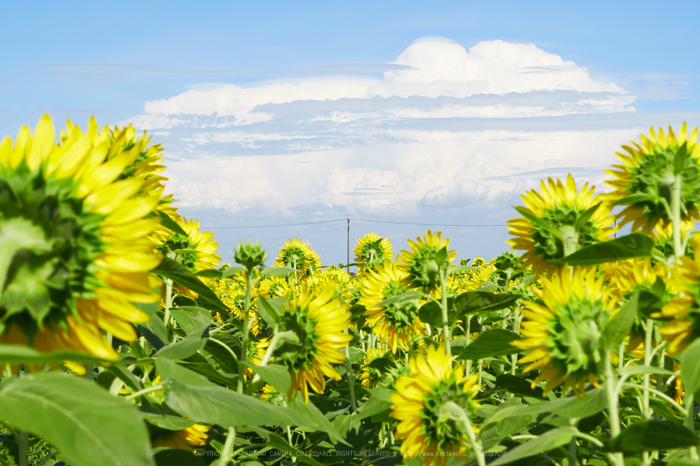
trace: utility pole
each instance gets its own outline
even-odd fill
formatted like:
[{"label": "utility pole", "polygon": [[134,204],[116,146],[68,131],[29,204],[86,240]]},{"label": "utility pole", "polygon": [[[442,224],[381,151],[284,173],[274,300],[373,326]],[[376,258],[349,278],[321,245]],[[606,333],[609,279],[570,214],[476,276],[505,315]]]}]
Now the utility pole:
[{"label": "utility pole", "polygon": [[350,255],[350,220],[348,215],[347,220],[347,260],[346,265],[347,263],[346,269],[347,273],[349,273]]}]

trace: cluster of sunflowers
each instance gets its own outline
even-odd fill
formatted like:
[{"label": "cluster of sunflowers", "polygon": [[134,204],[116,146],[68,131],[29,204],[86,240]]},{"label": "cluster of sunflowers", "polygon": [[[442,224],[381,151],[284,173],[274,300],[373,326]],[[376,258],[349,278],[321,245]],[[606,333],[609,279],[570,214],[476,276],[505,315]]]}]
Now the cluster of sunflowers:
[{"label": "cluster of sunflowers", "polygon": [[430,230],[395,254],[388,239],[370,232],[357,241],[354,263],[325,267],[310,245],[296,238],[285,242],[270,267],[267,252],[256,242],[237,245],[230,263],[222,264],[213,235],[178,214],[173,197],[166,195],[162,149],[132,127],[99,128],[93,119],[85,132],[70,122],[57,140],[51,118],[43,116],[33,134],[27,127],[0,142],[0,359],[5,367],[0,389],[0,463],[45,464],[55,457],[72,465],[261,464],[492,464],[676,464],[699,464],[695,395],[700,386],[700,235],[692,235],[700,204],[700,149],[697,131],[653,131],[618,155],[622,163],[610,169],[609,192],[596,195],[588,183],[579,188],[573,178],[543,180],[539,189],[526,192],[517,218],[508,222],[513,250],[488,262],[481,257],[459,261],[447,238]]}]

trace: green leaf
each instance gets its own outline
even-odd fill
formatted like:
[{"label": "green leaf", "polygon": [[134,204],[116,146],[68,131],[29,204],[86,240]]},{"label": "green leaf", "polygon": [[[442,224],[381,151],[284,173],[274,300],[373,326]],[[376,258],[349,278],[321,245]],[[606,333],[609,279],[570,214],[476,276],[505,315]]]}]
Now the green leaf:
[{"label": "green leaf", "polygon": [[280,322],[280,315],[283,311],[282,305],[287,303],[284,298],[278,297],[272,298],[268,300],[259,296],[256,301],[258,313],[269,326],[273,327]]},{"label": "green leaf", "polygon": [[160,349],[155,355],[155,357],[178,360],[185,359],[200,351],[204,346],[209,335],[210,324],[205,325],[178,342],[167,345]]},{"label": "green leaf", "polygon": [[171,309],[171,314],[182,330],[187,334],[189,334],[203,327],[203,326],[211,324],[211,312],[201,307],[191,306],[175,307]]},{"label": "green leaf", "polygon": [[294,272],[294,268],[283,266],[273,266],[269,267],[265,267],[261,270],[260,275],[265,277],[284,276],[288,275]]},{"label": "green leaf", "polygon": [[505,293],[499,294],[495,294],[483,291],[468,291],[454,298],[454,309],[460,317],[470,314],[480,312],[489,312],[507,308],[514,304],[522,295]]},{"label": "green leaf", "polygon": [[158,350],[165,346],[165,342],[169,341],[167,334],[167,330],[161,318],[155,317],[148,322],[140,324],[136,327],[139,331],[154,348]]},{"label": "green leaf", "polygon": [[659,200],[659,197],[655,195],[643,194],[635,194],[633,195],[625,196],[625,197],[617,200],[612,203],[612,206],[623,205],[628,205],[636,203],[640,203],[645,202]]},{"label": "green leaf", "polygon": [[260,366],[247,362],[243,363],[261,377],[261,379],[275,388],[278,393],[286,394],[291,386],[291,378],[288,371],[284,366],[271,364],[264,366]]},{"label": "green leaf", "polygon": [[567,426],[553,429],[508,451],[506,455],[500,457],[488,465],[493,466],[497,466],[511,463],[517,460],[534,456],[567,444],[575,435],[578,432],[576,428]]},{"label": "green leaf", "polygon": [[633,424],[618,436],[610,441],[606,446],[606,451],[622,452],[628,454],[638,453],[643,451],[662,450],[668,450],[696,446],[700,443],[700,439],[684,426],[675,422],[668,421],[652,420],[653,421],[638,422]]},{"label": "green leaf", "polygon": [[401,303],[416,300],[423,296],[423,292],[414,290],[412,291],[408,291],[402,294],[395,296],[390,297],[382,301],[375,305],[375,307],[383,306],[387,306],[391,304]]},{"label": "green leaf", "polygon": [[602,203],[603,202],[599,202],[599,203],[589,208],[580,214],[577,219],[574,225],[574,229],[577,231],[584,227],[589,220]]},{"label": "green leaf", "polygon": [[183,235],[181,236],[189,237],[189,236],[180,225],[164,212],[160,211],[156,211],[159,216],[160,216],[161,220],[161,225],[162,225],[172,231],[173,233]]},{"label": "green leaf", "polygon": [[638,311],[639,292],[635,291],[628,300],[605,327],[602,332],[601,339],[601,346],[605,352],[614,351],[618,350],[621,343],[630,332]]},{"label": "green leaf", "polygon": [[490,329],[480,334],[476,340],[459,353],[459,359],[464,360],[475,360],[498,356],[514,354],[524,351],[509,344],[522,338],[513,332],[502,329]]},{"label": "green leaf", "polygon": [[287,426],[301,424],[296,413],[290,409],[266,403],[252,397],[214,385],[202,377],[169,361],[158,358],[155,365],[161,373],[166,373],[168,379],[164,384],[164,398],[169,407],[178,413],[196,421],[211,424],[219,424],[224,426],[273,425]]},{"label": "green leaf", "polygon": [[560,265],[568,264],[574,266],[591,266],[609,262],[620,261],[635,258],[651,257],[652,251],[655,244],[653,239],[644,233],[632,233],[632,234],[588,246],[581,249],[563,258],[553,261],[553,263]]},{"label": "green leaf", "polygon": [[681,376],[682,378],[684,391],[689,394],[696,394],[700,388],[700,340],[697,340],[685,349],[680,357],[681,369]]},{"label": "green leaf", "polygon": [[550,233],[561,241],[564,241],[562,234],[556,229],[549,224],[549,223],[527,211],[525,208],[514,206],[517,212],[519,213],[533,224],[533,225],[537,226]]},{"label": "green leaf", "polygon": [[668,466],[700,466],[700,461],[698,460],[692,460],[688,458],[672,461],[671,463],[668,463]]},{"label": "green leaf", "polygon": [[185,287],[195,292],[200,296],[196,299],[209,306],[214,310],[227,312],[227,308],[219,299],[210,288],[205,285],[202,281],[179,263],[169,258],[165,257],[159,266],[152,270],[153,273],[171,280],[177,284]]},{"label": "green leaf", "polygon": [[44,364],[61,363],[67,361],[71,361],[86,364],[97,364],[106,363],[111,361],[70,350],[62,350],[45,353],[40,352],[33,348],[24,345],[10,344],[0,344],[0,364],[10,363],[11,364]]},{"label": "green leaf", "polygon": [[[619,371],[620,376],[629,376],[641,374],[652,374],[671,375],[674,373],[673,371],[655,366],[649,366],[640,365],[636,366],[627,366]],[[685,378],[684,380],[683,380],[685,385]]]},{"label": "green leaf", "polygon": [[96,384],[83,379],[56,372],[47,372],[24,376],[5,383],[0,390],[0,419],[16,427],[43,438],[61,451],[61,456],[69,463],[84,466],[154,466],[151,456],[150,440],[147,430],[135,406],[117,397],[112,396]]},{"label": "green leaf", "polygon": [[447,275],[449,275],[455,273],[459,273],[465,271],[474,270],[478,270],[478,268],[474,266],[466,265],[459,265],[461,266],[457,266],[449,267],[447,270]]},{"label": "green leaf", "polygon": [[[433,327],[443,324],[442,323],[442,314],[441,307],[439,303],[435,301],[429,301],[420,307],[418,314],[420,321]],[[448,308],[453,300],[452,298],[448,298]],[[450,317],[454,317],[454,313],[448,313],[448,321]]]},{"label": "green leaf", "polygon": [[289,403],[289,408],[297,413],[298,425],[301,425],[314,428],[317,430],[328,434],[333,443],[345,443],[343,436],[339,433],[335,427],[314,404],[310,399],[307,406],[302,399],[298,397],[295,400]]},{"label": "green leaf", "polygon": [[233,276],[239,273],[245,272],[247,268],[240,266],[230,266],[224,271],[223,272],[221,276],[223,278],[228,278]]},{"label": "green leaf", "polygon": [[196,423],[194,421],[177,416],[171,415],[164,415],[159,413],[141,412],[141,417],[150,424],[167,430],[178,431],[190,427]]},{"label": "green leaf", "polygon": [[530,405],[522,409],[518,414],[521,415],[528,415],[533,414],[538,415],[544,413],[554,413],[562,417],[569,418],[583,418],[591,416],[603,410],[606,406],[606,399],[604,389],[595,389],[586,393],[588,394],[580,399],[574,397],[569,397]]},{"label": "green leaf", "polygon": [[438,265],[440,265],[445,262],[448,258],[448,254],[447,247],[442,247],[438,252],[435,257],[435,260]]},{"label": "green leaf", "polygon": [[287,441],[277,434],[271,433],[267,445],[268,446],[287,453],[291,456],[295,456],[300,461],[313,466],[325,466],[311,457],[308,450],[301,451],[287,443]]},{"label": "green leaf", "polygon": [[688,155],[687,148],[687,141],[685,141],[678,149],[675,155],[673,162],[673,171],[674,175],[678,175],[683,172]]}]

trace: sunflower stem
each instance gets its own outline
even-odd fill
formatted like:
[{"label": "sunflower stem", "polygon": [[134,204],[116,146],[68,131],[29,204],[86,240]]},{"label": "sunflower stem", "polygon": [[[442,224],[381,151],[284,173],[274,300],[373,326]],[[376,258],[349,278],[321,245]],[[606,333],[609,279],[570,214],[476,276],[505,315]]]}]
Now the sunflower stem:
[{"label": "sunflower stem", "polygon": [[251,291],[253,283],[252,282],[252,268],[247,268],[246,273],[246,286],[244,312],[244,320],[242,342],[241,355],[239,359],[239,375],[237,385],[237,389],[238,393],[243,393],[243,387],[245,370],[246,368],[245,363],[247,360],[249,325],[249,314]]},{"label": "sunflower stem", "polygon": [[486,465],[483,448],[480,439],[476,435],[467,414],[464,409],[451,401],[446,404],[450,406],[452,412],[456,413],[465,425],[465,429],[473,450],[476,454],[477,460],[479,466],[484,466]]},{"label": "sunflower stem", "polygon": [[232,425],[228,430],[228,434],[220,457],[219,466],[226,466],[229,462],[232,457],[233,450],[235,442],[236,434],[235,428]]},{"label": "sunflower stem", "polygon": [[[615,438],[619,435],[621,431],[618,407],[618,398],[619,394],[617,390],[616,378],[613,372],[610,356],[606,351],[601,351],[601,357],[604,367],[604,381],[608,411],[608,420],[610,428],[611,438]],[[610,462],[616,466],[624,466],[624,459],[622,453],[608,453]]]},{"label": "sunflower stem", "polygon": [[166,333],[168,337],[170,337],[169,333],[170,311],[172,300],[173,282],[169,279],[165,279],[166,291],[165,301],[164,316],[164,324],[166,329]]},{"label": "sunflower stem", "polygon": [[[349,389],[352,413],[356,413],[357,409],[355,393],[354,374],[352,369],[352,365],[350,361],[350,354],[349,350],[350,346],[349,344],[345,347],[346,359],[344,363],[348,376]],[[348,333],[346,328],[344,333]]]},{"label": "sunflower stem", "polygon": [[451,355],[451,347],[450,332],[448,318],[447,293],[447,289],[444,269],[440,268],[439,272],[440,276],[441,295],[441,307],[443,323],[443,335],[445,343],[445,355]]},{"label": "sunflower stem", "polygon": [[[687,393],[684,401],[687,413],[686,418],[686,426],[694,435],[695,431],[695,424],[694,419],[695,415],[694,404],[694,393]],[[689,454],[692,460],[697,460],[699,459],[697,446],[689,447]]]},{"label": "sunflower stem", "polygon": [[17,458],[19,466],[28,466],[28,431],[18,430],[20,431],[12,431],[15,437],[18,447],[18,458]]},{"label": "sunflower stem", "polygon": [[154,386],[148,387],[133,393],[132,394],[125,397],[123,398],[128,401],[141,396],[145,394],[164,389],[162,385],[159,384]]},{"label": "sunflower stem", "polygon": [[[651,365],[652,357],[652,339],[654,328],[653,319],[646,319],[645,338],[645,343],[644,341],[645,348],[644,365],[648,367]],[[645,419],[650,419],[652,415],[649,402],[650,375],[648,372],[643,374],[643,384],[645,389],[643,395],[643,415]]]}]

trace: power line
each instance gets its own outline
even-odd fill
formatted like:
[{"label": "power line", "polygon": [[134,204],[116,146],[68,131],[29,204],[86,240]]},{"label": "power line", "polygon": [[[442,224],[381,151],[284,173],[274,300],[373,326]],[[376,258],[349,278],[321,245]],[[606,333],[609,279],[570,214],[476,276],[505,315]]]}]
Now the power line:
[{"label": "power line", "polygon": [[350,218],[350,220],[357,221],[377,223],[408,225],[428,226],[449,227],[502,227],[506,225],[500,224],[452,224],[430,223],[422,223],[402,222],[390,221],[374,220],[354,218]]},{"label": "power line", "polygon": [[[330,232],[345,230],[347,228],[343,227],[342,228],[338,228],[319,231],[306,234],[304,234],[304,238],[311,236],[320,234]],[[261,241],[270,241],[280,239],[289,239],[289,235],[284,236],[272,238],[262,238]],[[238,243],[235,241],[231,241],[233,242],[223,242],[218,244],[231,244]]]},{"label": "power line", "polygon": [[338,219],[322,221],[318,221],[298,223],[287,224],[267,225],[248,226],[232,227],[202,227],[202,229],[217,230],[230,230],[243,229],[266,228],[282,227],[295,226],[300,226],[312,224],[318,224],[334,222],[342,221],[346,221],[346,217],[341,219]]}]

